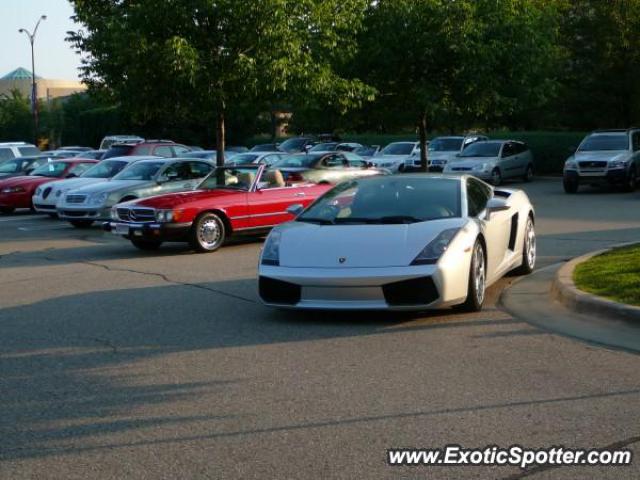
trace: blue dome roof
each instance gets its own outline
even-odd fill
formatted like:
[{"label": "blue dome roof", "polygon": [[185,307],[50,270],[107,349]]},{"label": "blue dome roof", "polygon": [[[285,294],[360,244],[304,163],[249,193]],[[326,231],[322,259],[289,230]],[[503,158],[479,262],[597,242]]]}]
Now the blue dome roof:
[{"label": "blue dome roof", "polygon": [[[10,72],[1,78],[3,80],[12,80],[29,79],[33,78],[31,72],[24,68],[20,67]],[[36,78],[39,78],[36,74]]]}]

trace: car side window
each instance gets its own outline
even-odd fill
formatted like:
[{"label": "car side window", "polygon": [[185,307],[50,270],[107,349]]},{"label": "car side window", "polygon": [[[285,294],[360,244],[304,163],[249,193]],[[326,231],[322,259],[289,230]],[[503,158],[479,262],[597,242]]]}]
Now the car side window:
[{"label": "car side window", "polygon": [[490,189],[477,180],[470,178],[467,181],[467,193],[468,215],[474,217],[478,216],[486,207],[487,204],[492,195]]},{"label": "car side window", "polygon": [[171,147],[169,146],[159,146],[154,149],[154,155],[168,158],[173,157],[173,151]]},{"label": "car side window", "polygon": [[201,162],[189,162],[189,165],[192,179],[198,179],[203,177],[209,174],[213,167],[207,163]]},{"label": "car side window", "polygon": [[342,168],[346,165],[346,160],[340,155],[329,155],[322,160],[322,165],[327,168]]},{"label": "car side window", "polygon": [[505,158],[512,156],[515,152],[514,145],[511,143],[505,143],[503,147],[502,153],[502,157]]},{"label": "car side window", "polygon": [[144,146],[139,146],[135,148],[135,154],[138,155],[142,156],[146,156],[151,154],[151,148],[150,146],[146,146],[142,145]]},{"label": "car side window", "polygon": [[640,132],[634,132],[632,136],[632,147],[634,152],[639,151],[640,151]]},{"label": "car side window", "polygon": [[190,149],[184,146],[178,145],[172,146],[176,156],[180,156],[190,151]]},{"label": "car side window", "polygon": [[9,148],[0,148],[0,161],[14,158],[14,156],[13,151]]}]

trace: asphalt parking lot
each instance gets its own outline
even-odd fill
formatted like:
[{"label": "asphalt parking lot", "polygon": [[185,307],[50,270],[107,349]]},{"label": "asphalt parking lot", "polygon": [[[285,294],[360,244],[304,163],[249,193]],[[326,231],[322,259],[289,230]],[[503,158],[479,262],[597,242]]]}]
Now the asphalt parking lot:
[{"label": "asphalt parking lot", "polygon": [[[417,315],[292,313],[269,310],[258,303],[255,276],[260,240],[236,242],[213,254],[193,254],[182,244],[170,244],[151,254],[138,251],[127,242],[95,228],[82,231],[49,218],[23,212],[0,219],[0,478],[391,478],[639,478],[640,460],[627,468],[584,467],[522,471],[515,467],[388,467],[386,449],[397,447],[434,448],[456,443],[468,447],[523,445],[532,448],[559,446],[590,448],[624,445],[640,455],[640,356],[628,352],[604,348],[544,331],[509,315],[499,304],[500,293],[516,279],[509,276],[491,288],[484,312],[465,315],[444,311]],[[640,192],[629,194],[585,189],[576,195],[563,194],[560,179],[539,179],[524,186],[537,210],[539,267],[548,266],[589,251],[640,238]]]}]

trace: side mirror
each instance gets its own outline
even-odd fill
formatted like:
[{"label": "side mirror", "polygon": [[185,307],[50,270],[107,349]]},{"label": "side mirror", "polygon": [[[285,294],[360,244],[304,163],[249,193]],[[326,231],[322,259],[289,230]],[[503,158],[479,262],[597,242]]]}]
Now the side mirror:
[{"label": "side mirror", "polygon": [[497,212],[506,211],[511,208],[503,202],[505,201],[493,198],[487,203],[486,210],[486,220],[490,220],[491,216]]},{"label": "side mirror", "polygon": [[366,162],[366,168],[374,168],[374,163],[370,161],[368,162]]},{"label": "side mirror", "polygon": [[297,217],[304,210],[304,206],[301,204],[294,204],[289,206],[286,210],[286,212],[292,215]]},{"label": "side mirror", "polygon": [[160,185],[161,184],[165,183],[169,181],[169,178],[163,175],[164,176],[160,176],[156,179],[156,183]]}]

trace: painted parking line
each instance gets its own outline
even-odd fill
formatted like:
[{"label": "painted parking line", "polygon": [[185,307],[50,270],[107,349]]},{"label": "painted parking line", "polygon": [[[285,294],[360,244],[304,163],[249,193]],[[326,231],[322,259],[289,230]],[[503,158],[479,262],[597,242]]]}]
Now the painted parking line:
[{"label": "painted parking line", "polygon": [[55,230],[69,229],[73,230],[69,225],[61,224],[57,225],[45,225],[29,227],[19,227],[16,229],[22,231],[27,232],[32,231]]},{"label": "painted parking line", "polygon": [[35,214],[28,214],[30,215],[25,215],[15,216],[4,218],[0,218],[0,222],[6,222],[23,221],[27,221],[36,219],[40,219],[47,220],[43,215]]}]

